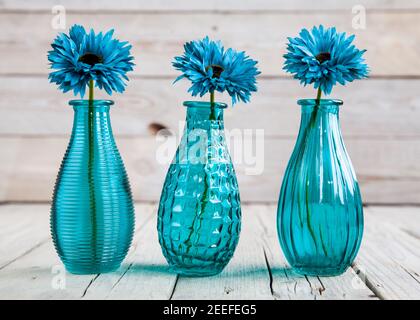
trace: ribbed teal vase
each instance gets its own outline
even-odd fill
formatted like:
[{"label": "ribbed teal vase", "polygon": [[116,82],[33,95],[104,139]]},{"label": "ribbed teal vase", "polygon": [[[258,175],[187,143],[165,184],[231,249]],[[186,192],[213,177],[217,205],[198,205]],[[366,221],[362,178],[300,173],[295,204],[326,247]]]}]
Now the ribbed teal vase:
[{"label": "ribbed teal vase", "polygon": [[224,131],[223,110],[227,105],[215,102],[212,108],[210,103],[204,102],[183,102],[187,109],[186,126],[174,159],[168,171],[164,184],[161,196],[158,214],[158,229],[159,241],[164,255],[173,271],[186,276],[208,276],[220,273],[233,256],[239,238],[241,222],[241,211],[238,185],[233,165],[227,147]]},{"label": "ribbed teal vase", "polygon": [[351,162],[344,145],[339,123],[339,111],[342,101],[336,100],[322,100],[318,103],[314,100],[298,100],[302,114],[299,134],[285,173],[279,198],[277,226],[280,243],[286,258],[294,270],[300,274],[326,276],[332,276],[341,274],[349,267],[355,258],[361,242],[363,230],[363,212],[362,201],[358,183]]},{"label": "ribbed teal vase", "polygon": [[86,100],[74,100],[70,102],[74,110],[74,122],[70,141],[59,171],[55,187],[51,211],[51,231],[56,250],[68,271],[77,274],[92,274],[109,272],[118,268],[128,252],[132,239],[134,227],[134,214],[133,203],[128,179],[124,166],[113,137],[110,120],[109,111],[113,102],[108,100],[94,100],[91,104]]}]

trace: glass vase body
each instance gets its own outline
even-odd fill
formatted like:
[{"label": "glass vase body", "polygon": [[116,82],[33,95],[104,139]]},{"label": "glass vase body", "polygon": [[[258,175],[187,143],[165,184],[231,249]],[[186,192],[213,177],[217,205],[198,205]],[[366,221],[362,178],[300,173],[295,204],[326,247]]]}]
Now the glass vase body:
[{"label": "glass vase body", "polygon": [[134,228],[134,208],[128,178],[120,155],[114,140],[110,121],[109,110],[113,102],[108,100],[94,100],[91,104],[86,100],[74,100],[70,102],[74,110],[74,121],[70,141],[59,171],[55,186],[51,210],[51,231],[54,244],[58,254],[68,271],[75,274],[93,274],[109,272],[117,269],[125,257],[131,244]]},{"label": "glass vase body", "polygon": [[174,159],[167,173],[160,200],[158,215],[158,230],[159,240],[163,253],[172,269],[179,274],[190,276],[207,276],[220,273],[232,257],[239,238],[241,222],[241,211],[238,185],[233,165],[227,148],[224,130],[223,111],[225,104],[215,103],[212,108],[210,103],[202,102],[183,102],[187,109],[186,125]]},{"label": "glass vase body", "polygon": [[343,101],[322,99],[318,102],[314,100],[299,100],[298,103],[301,107],[301,122],[296,144],[286,170],[281,189],[278,206],[277,230],[281,246],[284,254],[289,263],[297,273],[309,275],[332,276],[343,273],[352,263],[358,251],[361,242],[363,230],[363,212],[362,201],[358,183],[349,157],[343,142],[339,121],[339,107]]}]

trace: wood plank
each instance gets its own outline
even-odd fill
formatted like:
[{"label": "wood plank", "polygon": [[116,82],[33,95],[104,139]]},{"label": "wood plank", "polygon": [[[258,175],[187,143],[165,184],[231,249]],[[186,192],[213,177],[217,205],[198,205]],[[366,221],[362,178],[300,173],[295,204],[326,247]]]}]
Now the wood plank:
[{"label": "wood plank", "polygon": [[[30,230],[32,235],[21,236],[24,230],[12,232],[3,228],[0,231],[1,244],[0,251],[3,260],[3,253],[10,255],[13,251],[16,255],[28,246],[28,241],[33,240],[31,250],[25,252],[3,267],[0,267],[0,299],[79,299],[85,296],[87,289],[98,280],[98,285],[113,277],[117,277],[124,269],[124,265],[116,272],[109,275],[73,275],[65,271],[64,267],[56,253],[49,235],[49,205],[0,205],[0,226],[7,224],[13,225],[15,229],[21,226],[20,221],[24,221],[31,226]],[[155,206],[146,204],[136,204],[135,208],[137,219],[138,228],[151,216]],[[63,287],[59,287],[57,278],[60,274],[64,277]],[[2,242],[5,237],[10,237],[10,241],[13,240],[17,243],[11,246],[9,242]],[[35,234],[45,240],[40,243],[36,242]],[[9,221],[10,215],[14,215],[15,223]],[[136,246],[131,246],[130,254],[135,250]]]},{"label": "wood plank", "polygon": [[42,245],[49,240],[49,214],[50,206],[44,204],[25,206],[10,204],[0,205],[0,270],[12,263],[16,260]]},{"label": "wood plank", "polygon": [[[184,13],[176,14],[171,13],[155,14],[136,13],[116,14],[92,14],[87,12],[67,15],[67,26],[77,23],[100,30],[117,28],[116,36],[133,43],[133,54],[136,58],[136,68],[134,74],[145,76],[173,76],[178,73],[170,65],[174,56],[182,53],[182,44],[186,41],[202,37],[206,35],[223,40],[226,46],[246,51],[250,56],[259,61],[262,73],[267,76],[285,75],[282,69],[283,60],[282,55],[286,49],[286,37],[296,35],[303,26],[310,27],[321,23],[336,26],[338,30],[356,34],[356,45],[367,49],[366,58],[374,76],[420,76],[420,62],[418,55],[420,20],[420,11],[390,12],[377,11],[369,12],[366,29],[353,30],[352,25],[353,16],[350,10],[331,14],[319,12],[303,12],[294,14],[270,12],[250,16],[246,13],[231,14],[227,13],[198,13],[193,15]],[[51,28],[52,14],[34,14],[2,13],[0,21],[0,28],[4,31],[0,35],[0,55],[8,57],[0,61],[0,74],[48,74],[47,53],[50,44],[58,31]],[[169,32],[167,26],[172,26]]]},{"label": "wood plank", "polygon": [[382,179],[369,176],[359,176],[359,181],[364,202],[364,203],[369,204],[419,204],[418,194],[420,193],[420,184],[418,180],[409,178],[407,179],[388,179],[386,178]]},{"label": "wood plank", "polygon": [[398,208],[392,221],[383,219],[381,214],[372,210],[368,207],[365,213],[365,233],[360,252],[356,260],[354,267],[364,279],[365,278],[369,287],[382,299],[418,299],[420,295],[420,277],[419,273],[420,267],[420,253],[418,249],[420,246],[420,239],[411,236],[395,227],[395,223],[404,215],[404,208]]},{"label": "wood plank", "polygon": [[[418,96],[419,80],[382,80],[370,79],[353,83],[348,87],[337,87],[334,96],[342,99],[344,103],[341,109],[341,121],[344,138],[391,138],[420,137],[420,100]],[[3,98],[0,102],[0,135],[68,135],[72,129],[73,111],[67,102],[74,97],[61,93],[56,87],[40,77],[0,77],[0,94]],[[116,104],[110,111],[115,135],[132,136],[150,136],[150,124],[159,123],[177,133],[182,129],[185,112],[182,101],[194,99],[187,92],[189,84],[185,81],[172,86],[172,79],[134,79],[130,81],[126,93],[113,97]],[[256,130],[263,129],[265,136],[276,137],[296,137],[300,120],[300,110],[296,103],[296,99],[313,96],[314,92],[313,88],[302,88],[297,81],[285,79],[260,79],[259,84],[259,92],[254,95],[249,105],[239,104],[225,111],[226,129]],[[227,94],[216,98],[230,104],[230,99]],[[97,98],[109,98],[102,92],[97,92]]]},{"label": "wood plank", "polygon": [[369,209],[370,213],[376,217],[380,217],[381,220],[384,220],[393,225],[403,232],[415,238],[420,239],[420,206],[380,206],[374,205],[376,206],[370,206]]},{"label": "wood plank", "polygon": [[[27,254],[0,270],[0,299],[65,299],[78,299],[83,295],[84,291],[95,277],[95,275],[73,275],[66,272],[53,247],[52,241],[47,241]],[[66,279],[62,283],[65,287],[60,287],[58,280],[62,275]],[[31,217],[36,218],[35,214]]]},{"label": "wood plank", "polygon": [[[400,141],[386,140],[347,139],[346,144],[358,175],[364,200],[367,203],[419,203],[420,183],[420,163],[414,159],[420,159],[420,143],[417,139],[398,140]],[[16,154],[0,158],[0,176],[3,181],[0,193],[3,197],[3,201],[50,201],[57,172],[68,142],[67,138],[48,138],[44,137],[20,138],[0,138],[0,148]],[[278,196],[283,174],[294,144],[293,139],[277,139],[265,138],[264,149],[254,162],[246,161],[237,144],[236,154],[234,144],[230,148],[238,177],[242,201],[266,201],[277,202]],[[115,139],[125,162],[135,200],[158,201],[169,163],[172,159],[176,143],[168,150],[166,159],[161,158],[162,150],[162,142],[152,137],[146,138],[131,138],[122,137]],[[244,145],[252,145],[253,141],[246,139]],[[13,160],[13,164],[8,163]]]},{"label": "wood plank", "polygon": [[251,205],[244,205],[242,208],[242,229],[238,246],[231,261],[222,272],[221,274],[211,277],[195,278],[179,277],[172,299],[177,300],[211,299],[236,300],[250,299],[253,300],[269,300],[273,299],[270,289],[270,275],[266,265],[263,246],[259,238],[261,231],[255,212],[257,206]]},{"label": "wood plank", "polygon": [[137,10],[142,12],[169,11],[206,11],[210,10],[223,11],[255,11],[276,10],[280,11],[299,10],[309,11],[310,10],[351,10],[352,6],[361,4],[368,9],[419,9],[420,5],[416,0],[407,0],[403,1],[393,0],[389,0],[385,1],[381,0],[343,0],[339,1],[329,0],[320,0],[315,3],[302,0],[251,0],[243,1],[239,4],[234,1],[214,0],[203,1],[187,0],[180,1],[162,0],[140,0],[136,1],[124,0],[120,0],[117,4],[115,1],[107,0],[99,2],[94,0],[43,0],[35,2],[22,0],[3,0],[0,4],[0,10],[20,10],[24,11],[35,10],[50,10],[51,7],[58,4],[64,5],[67,10],[100,11],[130,11]]},{"label": "wood plank", "polygon": [[264,248],[267,259],[267,263],[270,267],[272,279],[272,290],[273,294],[276,299],[313,299],[317,300],[324,299],[378,299],[360,279],[350,267],[343,275],[335,277],[313,277],[297,275],[288,265],[279,245],[276,229],[277,222],[276,221],[277,207],[274,205],[268,205],[259,209],[254,212],[259,218],[264,230],[261,236],[264,242]]},{"label": "wood plank", "polygon": [[132,247],[129,254],[121,267],[117,272],[100,275],[90,286],[83,298],[86,299],[167,299],[170,297],[177,278],[175,274],[170,273],[160,249],[157,236],[156,225],[156,220],[157,204],[153,204],[145,205],[144,204],[136,206],[136,211],[139,218],[136,224],[139,229],[136,234]]},{"label": "wood plank", "polygon": [[176,283],[177,275],[170,272],[169,268],[159,246],[156,228],[156,210],[152,218],[139,236],[138,248],[133,256],[130,260],[131,264],[124,276],[112,290],[107,298],[112,299],[161,299],[166,300],[170,298]]}]

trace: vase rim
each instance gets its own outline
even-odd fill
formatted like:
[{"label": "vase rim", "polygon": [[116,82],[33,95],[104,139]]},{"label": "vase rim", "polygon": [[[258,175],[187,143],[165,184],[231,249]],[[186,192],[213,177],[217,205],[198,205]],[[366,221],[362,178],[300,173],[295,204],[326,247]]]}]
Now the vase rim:
[{"label": "vase rim", "polygon": [[[204,101],[185,101],[184,100],[183,105],[187,107],[210,108],[211,104],[210,102]],[[214,107],[222,109],[227,108],[227,104],[226,103],[218,102],[214,102]]]},{"label": "vase rim", "polygon": [[317,99],[299,99],[297,102],[298,105],[305,106],[314,106],[318,104],[323,106],[332,105],[338,106],[343,105],[343,101],[338,99],[320,99],[318,102]]},{"label": "vase rim", "polygon": [[[103,99],[99,99],[97,100],[93,100],[93,106],[110,106],[114,104],[114,102],[113,100]],[[84,106],[88,107],[89,105],[89,100],[83,99],[76,99],[74,100],[70,100],[69,103],[72,106]]]}]

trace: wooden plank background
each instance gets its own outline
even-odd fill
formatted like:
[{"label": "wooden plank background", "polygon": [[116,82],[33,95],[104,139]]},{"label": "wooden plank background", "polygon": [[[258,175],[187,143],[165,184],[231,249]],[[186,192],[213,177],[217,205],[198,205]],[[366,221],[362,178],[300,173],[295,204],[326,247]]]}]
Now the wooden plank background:
[{"label": "wooden plank background", "polygon": [[[163,1],[102,1],[84,0],[66,1],[44,0],[39,1],[3,0],[0,4],[0,148],[0,201],[49,201],[57,171],[68,141],[72,123],[72,109],[67,105],[72,96],[63,94],[47,81],[48,67],[46,53],[52,40],[59,31],[51,27],[52,5],[63,4],[67,11],[67,26],[77,23],[100,30],[115,28],[117,36],[132,43],[137,65],[125,94],[112,96],[117,105],[112,111],[113,130],[128,171],[136,200],[158,200],[167,166],[156,162],[156,151],[161,144],[150,131],[150,124],[159,123],[177,133],[185,114],[181,101],[192,99],[186,92],[189,83],[171,84],[177,73],[170,67],[173,56],[181,54],[184,41],[208,35],[238,49],[245,50],[260,63],[259,92],[253,96],[251,104],[235,106],[226,111],[226,128],[231,129],[264,129],[264,170],[261,175],[246,175],[246,164],[236,163],[243,202],[273,202],[277,199],[283,173],[295,141],[300,117],[296,99],[315,96],[313,88],[303,88],[282,71],[286,37],[296,35],[300,28],[322,23],[356,35],[356,45],[367,50],[366,57],[371,69],[371,78],[334,89],[333,97],[344,100],[341,115],[344,138],[360,181],[365,203],[420,203],[420,1],[345,0],[295,1],[256,0],[240,1]],[[353,30],[352,25],[352,6],[361,4],[367,8],[366,29]],[[230,101],[226,96],[219,100]]]}]

